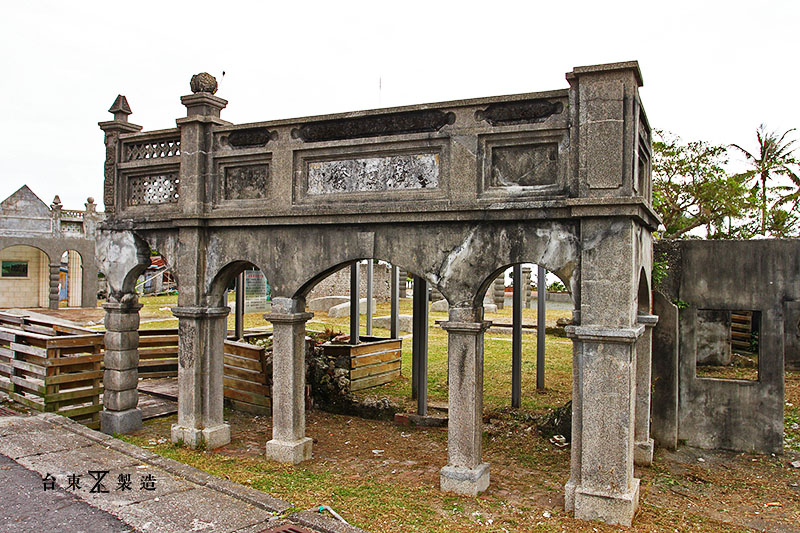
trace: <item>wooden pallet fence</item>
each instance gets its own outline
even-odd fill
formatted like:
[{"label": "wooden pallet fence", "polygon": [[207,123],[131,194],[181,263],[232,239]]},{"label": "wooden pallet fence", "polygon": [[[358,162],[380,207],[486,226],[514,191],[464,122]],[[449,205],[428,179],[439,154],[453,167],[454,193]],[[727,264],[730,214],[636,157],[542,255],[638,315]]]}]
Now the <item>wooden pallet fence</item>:
[{"label": "wooden pallet fence", "polygon": [[401,376],[401,365],[402,340],[362,336],[359,338],[362,342],[356,345],[328,343],[322,345],[325,354],[337,358],[349,358],[349,376],[352,391],[360,390],[385,384]]},{"label": "wooden pallet fence", "polygon": [[174,328],[165,328],[161,329],[139,329],[139,361],[138,370],[140,378],[152,378],[175,377],[178,373],[178,330]]},{"label": "wooden pallet fence", "polygon": [[271,393],[267,378],[266,351],[264,347],[226,339],[224,346],[224,395],[226,403],[232,408],[256,414],[267,415],[271,413]]},{"label": "wooden pallet fence", "polygon": [[66,335],[46,335],[9,327],[0,327],[0,389],[5,390],[11,399],[37,411],[54,412],[82,422],[93,428],[99,428],[99,413],[102,409],[100,396],[103,392],[102,379],[102,334]]}]

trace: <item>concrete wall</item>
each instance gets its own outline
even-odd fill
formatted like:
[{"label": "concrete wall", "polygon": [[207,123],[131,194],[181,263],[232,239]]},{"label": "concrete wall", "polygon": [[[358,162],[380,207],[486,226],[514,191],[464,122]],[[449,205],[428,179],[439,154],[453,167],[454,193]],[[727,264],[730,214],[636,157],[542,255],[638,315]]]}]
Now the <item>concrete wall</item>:
[{"label": "concrete wall", "polygon": [[[666,260],[669,266],[667,279],[660,285],[669,300],[682,302],[679,317],[679,390],[677,400],[679,415],[678,438],[693,446],[749,451],[781,452],[783,448],[784,367],[800,364],[796,338],[800,297],[800,240],[775,240],[750,241],[670,241],[656,243],[656,258]],[[761,312],[759,380],[752,381],[697,377],[696,368],[699,344],[705,336],[701,331],[707,314],[704,310],[734,311],[749,310]],[[673,347],[657,344],[670,341],[656,334],[654,353],[669,353]],[[654,364],[653,381],[669,378]],[[702,357],[710,357],[706,350],[700,350]]]},{"label": "concrete wall", "polygon": [[[40,305],[40,298],[42,283],[41,272],[45,271],[45,281],[49,280],[48,258],[43,252],[36,248],[18,245],[0,250],[0,260],[28,261],[28,278],[0,278],[0,308],[23,307],[36,307]],[[45,298],[48,293],[45,291]]]},{"label": "concrete wall", "polygon": [[[320,281],[310,292],[307,296],[307,300],[325,296],[350,296],[350,266],[348,265]],[[374,264],[373,269],[373,298],[380,301],[386,301],[390,300],[391,278],[391,267],[384,264]],[[366,297],[367,275],[367,264],[360,264],[360,295]]]}]

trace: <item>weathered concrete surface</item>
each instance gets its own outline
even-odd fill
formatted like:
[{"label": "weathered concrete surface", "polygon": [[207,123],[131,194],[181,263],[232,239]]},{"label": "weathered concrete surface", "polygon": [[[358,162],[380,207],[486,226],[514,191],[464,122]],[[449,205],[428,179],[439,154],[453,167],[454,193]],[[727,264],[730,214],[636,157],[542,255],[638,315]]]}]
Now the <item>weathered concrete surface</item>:
[{"label": "weathered concrete surface", "polygon": [[678,385],[679,377],[678,336],[678,308],[659,292],[653,292],[653,312],[659,319],[653,330],[652,351],[652,367],[651,434],[656,445],[673,450],[677,448],[678,440]]},{"label": "weathered concrete surface", "polygon": [[[67,418],[47,413],[31,417],[0,417],[0,454],[13,458],[19,464],[36,475],[35,493],[45,494],[50,502],[64,499],[49,492],[42,492],[42,478],[47,474],[54,475],[56,486],[95,508],[117,517],[125,527],[114,530],[127,531],[182,533],[187,531],[258,532],[282,524],[300,524],[321,531],[356,533],[364,531],[323,516],[304,512],[291,514],[284,520],[274,520],[275,516],[292,508],[291,504],[259,491],[214,476],[87,428]],[[90,492],[95,483],[88,470],[109,471],[100,481],[107,492]],[[118,490],[118,479],[121,474],[131,474],[131,490]],[[71,474],[81,475],[79,490],[69,489],[67,477]],[[80,530],[80,517],[93,512],[82,508],[69,530]],[[154,490],[140,490],[142,479],[152,475]],[[43,522],[47,512],[41,510],[37,527],[54,526],[54,521]],[[17,520],[17,528],[22,517],[13,517],[15,507],[5,506],[6,515]],[[96,520],[86,531],[107,530]]]},{"label": "weathered concrete surface", "polygon": [[[685,241],[659,242],[656,247],[657,256],[664,257],[670,265],[668,279],[661,285],[669,298],[683,301],[686,305],[679,313],[680,364],[678,406],[679,414],[679,439],[697,447],[781,453],[783,448],[784,382],[785,359],[795,361],[799,354],[786,351],[786,332],[796,329],[796,323],[787,322],[792,303],[800,300],[800,279],[796,274],[800,268],[800,241],[768,239],[754,241]],[[698,378],[696,374],[697,355],[700,350],[705,310],[725,311],[748,310],[761,312],[759,367],[759,381]],[[664,377],[654,373],[654,382]]]},{"label": "weathered concrete surface", "polygon": [[[412,331],[413,316],[402,314],[398,315],[399,327],[399,331],[410,332]],[[373,326],[377,328],[391,329],[391,316],[380,316],[373,318]]]}]

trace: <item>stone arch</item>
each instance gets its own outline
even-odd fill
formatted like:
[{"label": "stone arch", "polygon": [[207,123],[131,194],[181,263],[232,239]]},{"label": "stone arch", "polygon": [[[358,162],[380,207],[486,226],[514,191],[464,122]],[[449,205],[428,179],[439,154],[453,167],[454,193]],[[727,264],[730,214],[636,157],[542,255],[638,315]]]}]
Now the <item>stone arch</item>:
[{"label": "stone arch", "polygon": [[104,272],[109,288],[109,301],[119,301],[127,294],[133,294],[137,278],[143,273],[150,264],[150,246],[143,238],[133,232],[127,231],[102,231],[97,235],[96,248],[100,269]]},{"label": "stone arch", "polygon": [[48,307],[50,303],[51,283],[51,265],[52,250],[46,250],[41,247],[21,241],[8,244],[0,250],[0,260],[11,261],[23,261],[27,263],[26,268],[27,275],[23,278],[0,276],[0,294],[0,307]]},{"label": "stone arch", "polygon": [[250,268],[255,268],[263,273],[264,271],[256,264],[248,260],[234,260],[225,265],[215,273],[209,284],[206,292],[207,296],[207,305],[214,307],[224,307],[224,295],[231,282],[242,272]]},{"label": "stone arch", "polygon": [[376,259],[390,264],[404,270],[409,274],[417,276],[424,277],[422,274],[418,273],[418,267],[409,267],[403,263],[395,263],[383,257],[361,257],[360,256],[347,261],[340,262],[326,268],[305,281],[295,292],[291,298],[305,298],[307,295],[320,281],[351,264],[357,261]]}]

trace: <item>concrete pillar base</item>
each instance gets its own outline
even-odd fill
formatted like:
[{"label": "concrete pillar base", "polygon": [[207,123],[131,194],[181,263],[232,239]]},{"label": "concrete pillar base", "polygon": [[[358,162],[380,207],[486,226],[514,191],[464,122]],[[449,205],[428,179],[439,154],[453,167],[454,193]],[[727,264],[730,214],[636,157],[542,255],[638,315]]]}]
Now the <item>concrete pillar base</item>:
[{"label": "concrete pillar base", "polygon": [[121,411],[111,411],[105,410],[100,412],[101,431],[109,435],[118,434],[127,434],[142,428],[142,420],[141,409],[135,408]]},{"label": "concrete pillar base", "polygon": [[654,440],[651,438],[644,442],[635,442],[634,449],[634,464],[638,466],[650,466],[652,465],[654,449]]},{"label": "concrete pillar base", "polygon": [[569,512],[574,511],[575,505],[575,496],[577,488],[577,483],[571,479],[564,485],[565,495],[565,510]]},{"label": "concrete pillar base", "polygon": [[585,520],[599,520],[608,524],[630,526],[635,513],[638,507],[639,497],[639,479],[634,478],[631,491],[624,494],[614,494],[592,491],[578,487],[575,494],[574,514],[575,518]]},{"label": "concrete pillar base", "polygon": [[221,424],[212,428],[199,429],[172,424],[172,442],[176,443],[181,442],[193,449],[204,445],[207,450],[212,450],[228,444],[231,440],[231,427],[227,424]]},{"label": "concrete pillar base", "polygon": [[490,482],[489,467],[489,463],[482,463],[474,468],[460,467],[447,465],[440,470],[440,485],[442,491],[465,495],[474,496],[488,488]]},{"label": "concrete pillar base", "polygon": [[292,464],[296,464],[312,458],[312,439],[307,436],[296,441],[289,442],[272,439],[266,443],[266,456],[271,459],[278,462]]}]

